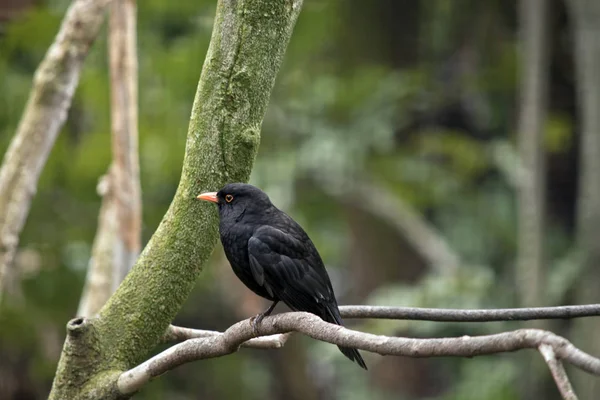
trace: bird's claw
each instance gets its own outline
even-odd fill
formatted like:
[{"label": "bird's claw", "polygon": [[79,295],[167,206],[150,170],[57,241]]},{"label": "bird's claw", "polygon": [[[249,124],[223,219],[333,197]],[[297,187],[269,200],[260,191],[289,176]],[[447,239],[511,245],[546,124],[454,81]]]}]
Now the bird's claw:
[{"label": "bird's claw", "polygon": [[253,328],[253,331],[255,336],[259,336],[259,326],[265,316],[263,313],[257,315],[251,319],[251,323]]},{"label": "bird's claw", "polygon": [[263,312],[258,314],[254,317],[251,320],[252,325],[255,336],[259,336],[258,326],[259,326],[264,318],[265,317],[270,315],[279,301],[280,300],[276,300],[270,305],[268,309]]}]

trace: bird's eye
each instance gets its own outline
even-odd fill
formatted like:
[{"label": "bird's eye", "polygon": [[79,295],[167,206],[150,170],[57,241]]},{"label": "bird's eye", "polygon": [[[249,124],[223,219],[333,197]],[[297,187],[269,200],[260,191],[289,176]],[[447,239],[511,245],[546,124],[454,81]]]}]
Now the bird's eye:
[{"label": "bird's eye", "polygon": [[227,203],[231,203],[233,200],[233,196],[231,194],[227,194],[225,197],[225,199]]}]

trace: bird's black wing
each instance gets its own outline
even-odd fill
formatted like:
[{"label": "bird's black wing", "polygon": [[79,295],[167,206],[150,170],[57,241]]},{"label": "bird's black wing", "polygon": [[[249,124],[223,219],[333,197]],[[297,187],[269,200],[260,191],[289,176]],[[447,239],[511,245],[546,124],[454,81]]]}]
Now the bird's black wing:
[{"label": "bird's black wing", "polygon": [[252,274],[256,282],[263,287],[271,294],[285,303],[294,310],[312,312],[324,318],[329,314],[331,306],[335,306],[337,312],[337,305],[330,281],[321,259],[316,249],[308,237],[299,237],[272,226],[265,225],[257,229],[248,242],[248,253]]},{"label": "bird's black wing", "polygon": [[[251,272],[254,280],[274,298],[283,301],[293,310],[310,312],[317,315],[328,322],[342,325],[342,321],[330,281],[322,261],[316,249],[304,231],[292,220],[286,218],[281,226],[277,227],[266,225],[262,226],[256,230],[248,242],[248,253]],[[367,369],[366,364],[357,349],[338,346],[342,353],[351,360],[357,362],[362,368]]]}]

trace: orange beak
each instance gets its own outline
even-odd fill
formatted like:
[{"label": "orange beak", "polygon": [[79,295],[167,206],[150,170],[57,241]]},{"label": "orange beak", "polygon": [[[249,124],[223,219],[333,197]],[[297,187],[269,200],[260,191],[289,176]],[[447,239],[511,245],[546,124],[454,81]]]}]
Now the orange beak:
[{"label": "orange beak", "polygon": [[205,192],[207,193],[203,193],[197,196],[197,199],[201,200],[208,201],[215,203],[218,203],[217,192]]}]

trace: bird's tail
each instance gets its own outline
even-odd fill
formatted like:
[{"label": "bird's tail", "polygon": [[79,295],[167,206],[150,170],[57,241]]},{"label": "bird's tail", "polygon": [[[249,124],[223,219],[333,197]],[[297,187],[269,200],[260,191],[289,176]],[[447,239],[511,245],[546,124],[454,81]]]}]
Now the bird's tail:
[{"label": "bird's tail", "polygon": [[366,370],[368,370],[366,364],[361,355],[357,349],[353,348],[338,346],[339,349],[346,357],[355,362],[362,368]]},{"label": "bird's tail", "polygon": [[[367,366],[358,350],[354,348],[338,346],[339,350],[349,359],[357,363],[362,369],[368,370]],[[333,323],[342,326],[344,325],[339,312],[337,305],[333,305],[327,308],[327,312],[324,319],[327,322]]]}]

